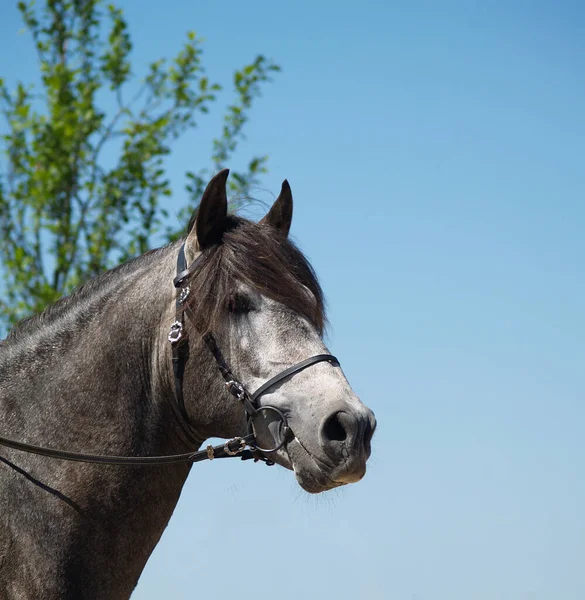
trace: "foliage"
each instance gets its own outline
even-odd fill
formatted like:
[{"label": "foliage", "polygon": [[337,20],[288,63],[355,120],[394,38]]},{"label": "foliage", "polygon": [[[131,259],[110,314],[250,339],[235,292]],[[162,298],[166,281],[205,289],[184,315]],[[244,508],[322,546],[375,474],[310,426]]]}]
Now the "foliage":
[{"label": "foliage", "polygon": [[[175,59],[153,61],[141,83],[134,77],[130,60],[132,45],[127,23],[120,9],[99,0],[46,0],[40,9],[31,2],[17,4],[36,49],[40,63],[41,86],[26,85],[21,82],[11,91],[0,78],[0,108],[7,122],[2,131],[3,166],[0,172],[0,260],[3,264],[4,288],[0,293],[0,327],[40,310],[87,279],[124,260],[148,250],[155,235],[177,236],[168,227],[162,201],[172,193],[164,164],[174,141],[208,112],[222,86],[204,74],[201,40],[191,31]],[[235,151],[249,117],[250,108],[277,65],[261,55],[234,73],[235,100],[227,107],[220,135],[213,142],[210,168],[187,173],[190,203],[185,212],[192,210],[210,173],[223,167]],[[266,168],[266,156],[251,159],[245,171],[232,173],[230,193],[244,198]]]}]

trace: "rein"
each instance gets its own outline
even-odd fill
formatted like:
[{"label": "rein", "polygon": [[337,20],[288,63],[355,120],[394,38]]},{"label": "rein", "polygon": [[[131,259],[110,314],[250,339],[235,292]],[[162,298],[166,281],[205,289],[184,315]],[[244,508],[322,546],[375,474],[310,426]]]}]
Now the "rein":
[{"label": "rein", "polygon": [[[28,444],[0,436],[0,444],[24,452],[70,461],[101,464],[118,465],[153,466],[180,463],[194,463],[217,458],[228,458],[238,456],[243,460],[264,461],[268,466],[275,463],[264,455],[276,452],[294,438],[294,434],[288,425],[286,417],[278,408],[270,405],[260,405],[258,399],[275,385],[289,377],[319,362],[327,362],[334,366],[340,366],[338,361],[332,354],[319,354],[306,359],[282,371],[259,387],[254,393],[250,394],[230,369],[212,335],[207,333],[202,338],[216,362],[229,393],[242,403],[247,417],[247,435],[231,439],[222,444],[214,446],[208,445],[205,450],[172,455],[148,456],[123,456],[77,453]],[[172,360],[175,384],[175,398],[179,411],[187,423],[192,423],[185,407],[182,383],[185,365],[188,358],[188,339],[184,330],[186,309],[184,305],[190,294],[188,280],[201,261],[203,253],[187,268],[184,242],[179,251],[177,262],[177,274],[173,281],[175,287],[178,291],[175,304],[176,314],[168,335],[172,350]],[[279,419],[278,438],[274,447],[262,448],[257,445],[254,429],[254,420],[267,413],[271,413]]]}]

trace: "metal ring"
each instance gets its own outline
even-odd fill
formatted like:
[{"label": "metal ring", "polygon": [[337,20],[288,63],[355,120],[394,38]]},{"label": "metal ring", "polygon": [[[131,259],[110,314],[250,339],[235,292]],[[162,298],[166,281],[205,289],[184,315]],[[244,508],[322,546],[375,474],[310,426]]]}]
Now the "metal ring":
[{"label": "metal ring", "polygon": [[279,417],[280,425],[278,445],[271,449],[265,449],[255,444],[255,449],[265,454],[274,453],[283,447],[288,441],[286,432],[290,430],[287,419],[281,410],[273,406],[267,405],[265,406],[260,406],[256,409],[256,413],[250,416],[248,420],[248,433],[254,435],[254,439],[256,439],[256,435],[254,431],[253,424],[254,419],[264,412],[273,412]]}]

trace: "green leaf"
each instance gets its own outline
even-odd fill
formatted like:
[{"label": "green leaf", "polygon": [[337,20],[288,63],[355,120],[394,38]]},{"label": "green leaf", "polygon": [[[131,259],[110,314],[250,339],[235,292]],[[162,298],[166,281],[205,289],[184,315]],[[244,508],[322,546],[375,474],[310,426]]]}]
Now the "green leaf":
[{"label": "green leaf", "polygon": [[[204,72],[203,41],[191,30],[174,57],[152,60],[145,75],[136,74],[132,62],[132,41],[129,26],[120,7],[102,0],[64,1],[48,0],[44,3],[18,2],[17,6],[39,56],[39,83],[35,88],[21,81],[10,91],[0,76],[0,109],[6,118],[0,141],[0,252],[0,332],[15,321],[43,308],[91,277],[151,247],[162,234],[173,240],[183,231],[212,171],[228,163],[239,150],[253,103],[278,66],[261,55],[234,72],[232,99],[224,113],[219,135],[212,140],[208,168],[186,173],[188,201],[180,210],[181,223],[169,222],[165,202],[174,193],[167,172],[167,159],[179,137],[195,129],[224,86]],[[250,158],[247,169],[232,172],[229,192],[246,198],[266,169],[266,157]]]}]

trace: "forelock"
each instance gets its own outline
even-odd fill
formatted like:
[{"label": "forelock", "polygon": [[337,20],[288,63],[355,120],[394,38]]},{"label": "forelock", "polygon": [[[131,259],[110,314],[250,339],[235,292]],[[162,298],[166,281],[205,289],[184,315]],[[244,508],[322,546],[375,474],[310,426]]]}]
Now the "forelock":
[{"label": "forelock", "polygon": [[[324,329],[326,321],[323,294],[314,271],[306,258],[293,242],[268,225],[261,225],[236,216],[229,216],[226,230],[221,243],[205,252],[200,268],[193,274],[190,284],[192,293],[189,308],[201,332],[212,331],[222,317],[228,296],[234,292],[239,282],[243,282],[268,297],[286,306],[309,320],[321,334]],[[307,294],[303,286],[310,290],[313,297]]]}]

